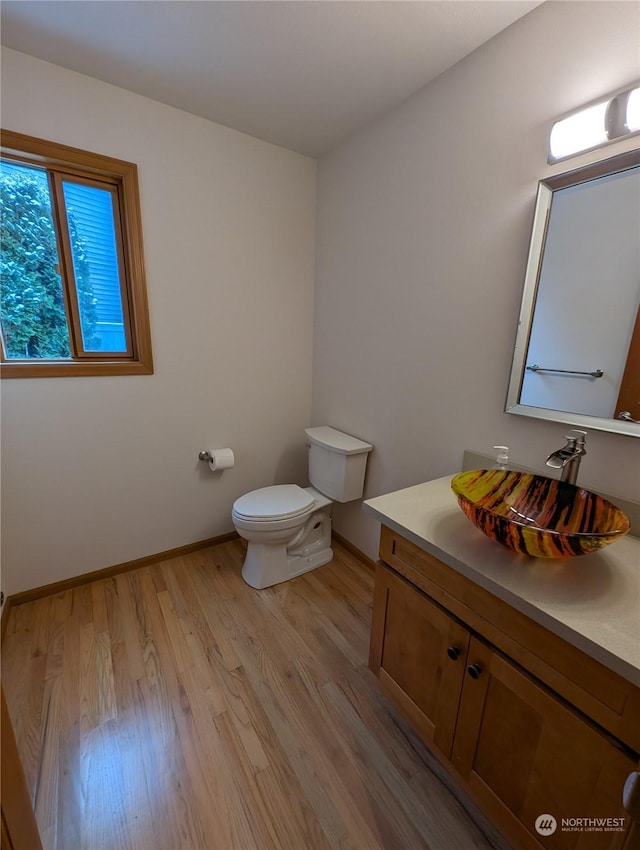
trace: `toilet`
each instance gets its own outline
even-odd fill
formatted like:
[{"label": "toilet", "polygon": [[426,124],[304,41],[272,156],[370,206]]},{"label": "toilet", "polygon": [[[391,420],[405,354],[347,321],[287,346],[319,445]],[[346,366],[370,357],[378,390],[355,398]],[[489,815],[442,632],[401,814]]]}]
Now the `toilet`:
[{"label": "toilet", "polygon": [[232,517],[237,533],[249,542],[241,576],[251,587],[262,589],[287,580],[328,563],[333,557],[331,546],[331,506],[333,501],[347,502],[360,498],[363,492],[367,456],[373,446],[328,426],[306,428],[310,487],[301,487],[294,484],[274,485],[252,491],[238,498],[233,504]]}]

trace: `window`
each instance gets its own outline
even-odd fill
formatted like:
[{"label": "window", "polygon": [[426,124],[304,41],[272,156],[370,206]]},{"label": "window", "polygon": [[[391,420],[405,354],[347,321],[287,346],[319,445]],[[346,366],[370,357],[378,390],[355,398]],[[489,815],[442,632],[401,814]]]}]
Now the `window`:
[{"label": "window", "polygon": [[0,163],[1,250],[0,255],[0,318],[3,377],[42,377],[96,375],[151,374],[153,370],[144,270],[137,170],[133,164],[3,130]]}]

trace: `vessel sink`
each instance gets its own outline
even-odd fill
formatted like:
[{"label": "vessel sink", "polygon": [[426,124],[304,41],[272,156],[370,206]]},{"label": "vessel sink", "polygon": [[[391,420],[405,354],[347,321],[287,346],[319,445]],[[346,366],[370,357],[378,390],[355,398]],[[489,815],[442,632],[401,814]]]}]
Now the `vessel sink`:
[{"label": "vessel sink", "polygon": [[563,558],[591,553],[617,540],[629,531],[629,520],[623,511],[605,499],[585,489],[554,479],[522,472],[498,470],[475,470],[457,474],[452,480],[451,486],[464,513],[489,538],[521,554],[539,558]]}]

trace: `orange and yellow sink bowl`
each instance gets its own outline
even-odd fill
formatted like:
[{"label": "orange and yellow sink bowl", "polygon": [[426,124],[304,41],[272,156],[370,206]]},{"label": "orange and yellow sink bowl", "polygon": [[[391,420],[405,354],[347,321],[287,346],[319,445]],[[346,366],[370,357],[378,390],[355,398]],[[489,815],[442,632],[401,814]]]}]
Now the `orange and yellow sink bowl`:
[{"label": "orange and yellow sink bowl", "polygon": [[630,530],[629,518],[620,509],[605,499],[585,489],[553,479],[523,472],[496,470],[473,470],[455,475],[450,484],[463,511],[473,524],[492,540],[518,553],[538,558],[564,558],[591,553],[619,539]]}]

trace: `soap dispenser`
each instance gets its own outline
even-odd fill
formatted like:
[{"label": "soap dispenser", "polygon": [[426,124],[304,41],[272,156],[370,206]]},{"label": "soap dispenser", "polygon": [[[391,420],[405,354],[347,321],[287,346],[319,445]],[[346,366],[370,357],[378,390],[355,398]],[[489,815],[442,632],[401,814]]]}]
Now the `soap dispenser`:
[{"label": "soap dispenser", "polygon": [[491,468],[494,470],[501,470],[505,471],[508,469],[509,453],[509,448],[506,446],[497,446],[492,447],[499,452],[496,458],[496,464]]}]

